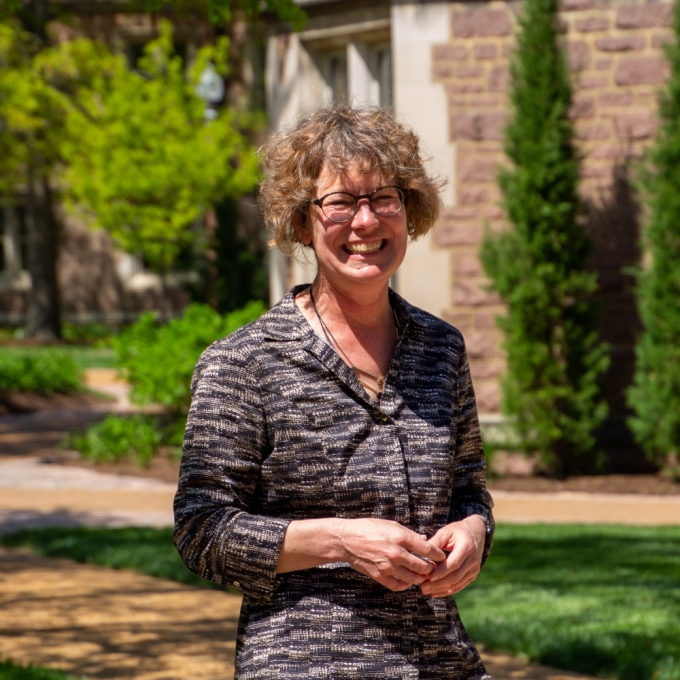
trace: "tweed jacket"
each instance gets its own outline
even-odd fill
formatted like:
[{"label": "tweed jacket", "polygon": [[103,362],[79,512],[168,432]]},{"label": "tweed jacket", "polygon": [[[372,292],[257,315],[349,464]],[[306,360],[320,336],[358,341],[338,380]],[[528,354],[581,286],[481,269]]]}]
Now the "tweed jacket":
[{"label": "tweed jacket", "polygon": [[485,487],[485,463],[473,391],[463,338],[459,331],[439,319],[412,306],[390,290],[390,302],[396,314],[399,336],[379,404],[371,400],[337,352],[315,333],[293,301],[301,285],[259,319],[210,346],[199,359],[192,383],[192,404],[187,424],[175,510],[175,544],[187,567],[204,578],[240,589],[244,595],[237,643],[236,680],[327,678],[336,680],[382,678],[481,680],[489,678],[462,624],[453,598],[427,598],[414,586],[400,593],[392,592],[342,562],[282,575],[275,574],[280,548],[290,520],[332,517],[355,518],[372,517],[392,520],[429,537],[446,524],[478,513],[488,525],[484,561],[490,552],[493,533],[492,500]]}]

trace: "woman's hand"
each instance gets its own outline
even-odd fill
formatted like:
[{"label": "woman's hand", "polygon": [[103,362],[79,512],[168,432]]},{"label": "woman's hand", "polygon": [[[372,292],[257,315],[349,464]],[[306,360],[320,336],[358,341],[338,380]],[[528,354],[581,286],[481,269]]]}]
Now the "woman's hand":
[{"label": "woman's hand", "polygon": [[328,563],[340,561],[347,562],[359,572],[369,576],[392,591],[402,591],[414,584],[422,584],[435,567],[434,562],[442,562],[446,557],[443,551],[425,537],[414,532],[393,521],[372,518],[358,519],[325,518],[327,519],[294,520],[290,523],[283,540],[276,571],[282,573],[310,568]]},{"label": "woman's hand", "polygon": [[440,529],[428,542],[434,546],[444,551],[450,551],[446,559],[433,570],[428,580],[421,585],[421,591],[426,595],[436,598],[445,597],[458,592],[475,580],[481,568],[481,562],[485,543],[486,527],[484,520],[478,515],[473,515],[458,522],[454,522]]},{"label": "woman's hand", "polygon": [[444,552],[433,542],[394,521],[368,518],[366,519],[343,520],[339,533],[340,544],[344,554],[342,561],[346,561],[358,571],[369,576],[392,591],[402,591],[414,584],[423,584],[435,567],[434,562],[442,562],[445,558]]}]

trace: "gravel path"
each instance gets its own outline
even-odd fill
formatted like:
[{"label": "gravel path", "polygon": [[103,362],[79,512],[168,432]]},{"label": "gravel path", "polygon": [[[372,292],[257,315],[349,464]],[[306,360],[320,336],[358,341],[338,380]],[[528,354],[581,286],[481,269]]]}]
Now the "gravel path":
[{"label": "gravel path", "polygon": [[[233,663],[240,597],[228,593],[189,587],[124,571],[116,571],[94,566],[76,564],[68,560],[48,559],[23,551],[0,549],[0,656],[7,656],[18,662],[50,665],[87,678],[153,680],[231,680],[234,670]],[[592,680],[585,676],[534,665],[504,655],[483,652],[485,663],[494,680]]]}]

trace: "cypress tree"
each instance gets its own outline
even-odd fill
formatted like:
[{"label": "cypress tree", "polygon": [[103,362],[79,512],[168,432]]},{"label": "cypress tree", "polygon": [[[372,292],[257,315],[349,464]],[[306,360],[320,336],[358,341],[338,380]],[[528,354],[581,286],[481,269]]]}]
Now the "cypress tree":
[{"label": "cypress tree", "polygon": [[648,218],[643,229],[643,242],[650,265],[638,272],[638,309],[643,329],[636,346],[636,370],[633,385],[629,391],[628,402],[637,415],[628,421],[636,439],[651,459],[675,468],[674,473],[679,474],[678,457],[680,450],[680,43],[680,4],[676,3],[673,24],[675,41],[666,46],[666,56],[670,66],[671,76],[659,100],[659,114],[662,122],[655,142],[648,155],[641,182],[648,206]]},{"label": "cypress tree", "polygon": [[520,29],[510,67],[510,90],[511,118],[505,132],[505,152],[511,164],[498,175],[510,228],[499,233],[488,232],[482,245],[480,256],[487,275],[506,305],[508,314],[497,319],[503,334],[508,367],[502,382],[504,412],[510,417],[526,451],[538,451],[544,464],[559,476],[594,470],[600,458],[592,453],[595,442],[593,431],[607,416],[607,405],[599,396],[599,379],[609,362],[605,347],[597,340],[596,311],[592,297],[597,288],[596,277],[586,266],[591,244],[579,221],[579,201],[577,191],[579,172],[573,125],[569,117],[572,91],[566,58],[558,37],[558,0],[526,0],[520,20]]}]

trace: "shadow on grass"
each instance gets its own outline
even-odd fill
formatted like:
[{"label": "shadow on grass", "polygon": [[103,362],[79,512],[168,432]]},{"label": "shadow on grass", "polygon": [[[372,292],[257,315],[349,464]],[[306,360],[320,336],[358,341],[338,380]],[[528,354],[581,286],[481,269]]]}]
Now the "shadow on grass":
[{"label": "shadow on grass", "polygon": [[116,569],[128,569],[135,572],[178,582],[187,585],[238,592],[232,589],[228,589],[203,579],[189,571],[181,560],[174,547],[172,538],[173,529],[131,528],[76,528],[54,527],[50,528],[21,530],[0,538],[0,544],[9,547],[26,547],[43,556],[67,558],[78,562],[98,565]]},{"label": "shadow on grass", "polygon": [[78,680],[75,676],[70,675],[54,669],[34,666],[25,666],[16,664],[10,661],[0,661],[0,680]]}]

